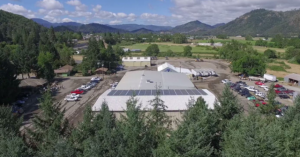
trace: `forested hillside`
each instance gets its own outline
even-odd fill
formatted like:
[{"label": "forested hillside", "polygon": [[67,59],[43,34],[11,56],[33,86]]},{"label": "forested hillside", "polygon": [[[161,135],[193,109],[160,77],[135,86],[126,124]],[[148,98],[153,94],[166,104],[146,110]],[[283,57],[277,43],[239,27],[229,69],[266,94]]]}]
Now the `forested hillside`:
[{"label": "forested hillside", "polygon": [[182,33],[189,33],[201,31],[205,31],[204,32],[208,30],[213,29],[213,27],[207,24],[203,23],[202,23],[199,21],[191,21],[191,22],[181,25],[177,26],[170,30],[171,32]]},{"label": "forested hillside", "polygon": [[83,37],[79,34],[70,32],[55,32],[54,29],[48,29],[22,16],[10,13],[0,10],[0,66],[2,70],[0,85],[1,89],[0,96],[0,104],[10,104],[18,94],[18,89],[19,81],[16,81],[16,75],[23,74],[34,73],[39,78],[44,78],[51,82],[54,76],[53,70],[63,65],[75,63],[71,58],[73,51],[67,46],[72,46],[70,39]]},{"label": "forested hillside", "polygon": [[275,35],[279,33],[290,36],[294,35],[298,35],[300,32],[300,10],[296,10],[283,12],[272,11],[263,9],[258,9],[245,14],[230,22],[225,25],[211,31],[209,32],[212,34],[216,34],[239,35],[247,35],[249,34],[254,36],[258,34],[263,35],[267,35],[271,36]]}]

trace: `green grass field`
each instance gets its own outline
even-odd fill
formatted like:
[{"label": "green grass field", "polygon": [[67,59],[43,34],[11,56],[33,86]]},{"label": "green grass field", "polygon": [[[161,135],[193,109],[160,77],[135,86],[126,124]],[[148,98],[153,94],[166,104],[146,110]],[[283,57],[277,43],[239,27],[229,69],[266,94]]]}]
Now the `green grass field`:
[{"label": "green grass field", "polygon": [[[168,50],[172,50],[174,52],[183,52],[184,48],[184,46],[182,45],[173,45],[166,43],[166,45],[162,44],[158,44],[161,53],[162,52],[167,52]],[[208,49],[205,47],[192,47],[192,52],[196,54],[216,54],[219,53],[215,50]],[[145,51],[149,45],[150,44],[133,44],[135,45],[127,46],[122,46],[131,49],[141,49],[141,51]]]},{"label": "green grass field", "polygon": [[[215,43],[221,42],[219,43],[229,42],[233,40],[231,39],[213,39]],[[241,43],[245,43],[249,42],[253,45],[255,45],[256,40],[255,42],[254,40],[252,41],[247,41],[243,39],[233,39],[236,40]],[[208,43],[211,41],[209,40],[198,40],[198,42],[203,43]]]}]

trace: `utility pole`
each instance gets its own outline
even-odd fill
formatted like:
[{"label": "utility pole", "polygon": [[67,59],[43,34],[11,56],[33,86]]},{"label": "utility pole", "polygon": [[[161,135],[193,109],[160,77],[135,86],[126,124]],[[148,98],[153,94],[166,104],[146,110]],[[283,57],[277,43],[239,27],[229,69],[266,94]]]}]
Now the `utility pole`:
[{"label": "utility pole", "polygon": [[104,65],[104,61],[102,64],[102,68],[103,78],[104,81],[104,71],[103,67]]}]

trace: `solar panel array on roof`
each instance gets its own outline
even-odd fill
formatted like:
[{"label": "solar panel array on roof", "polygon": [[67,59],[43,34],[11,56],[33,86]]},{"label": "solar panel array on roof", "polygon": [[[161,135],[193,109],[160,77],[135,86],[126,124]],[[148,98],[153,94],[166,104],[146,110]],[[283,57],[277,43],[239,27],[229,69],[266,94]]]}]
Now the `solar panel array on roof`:
[{"label": "solar panel array on roof", "polygon": [[189,89],[183,90],[185,89],[175,90],[169,89],[167,90],[158,90],[160,91],[152,90],[113,90],[110,92],[109,92],[108,96],[130,96],[134,95],[139,96],[152,96],[157,94],[155,93],[159,92],[160,95],[170,96],[175,95],[206,95],[208,94],[201,89]]}]

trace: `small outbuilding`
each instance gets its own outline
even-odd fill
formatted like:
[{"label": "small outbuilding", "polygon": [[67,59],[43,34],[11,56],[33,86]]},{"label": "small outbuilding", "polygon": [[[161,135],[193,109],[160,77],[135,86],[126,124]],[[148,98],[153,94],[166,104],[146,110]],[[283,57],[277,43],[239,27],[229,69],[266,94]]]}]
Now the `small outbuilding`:
[{"label": "small outbuilding", "polygon": [[95,73],[98,74],[104,74],[109,70],[106,68],[99,68],[95,70]]},{"label": "small outbuilding", "polygon": [[54,70],[54,72],[56,75],[57,76],[65,77],[70,76],[71,73],[74,67],[69,65],[64,65],[66,66],[61,67],[58,69]]},{"label": "small outbuilding", "polygon": [[151,65],[151,57],[123,57],[122,60],[124,66],[131,67],[150,67]]},{"label": "small outbuilding", "polygon": [[286,82],[291,84],[295,86],[300,86],[300,75],[298,74],[292,73],[294,74],[290,74],[284,77],[284,82]]}]

